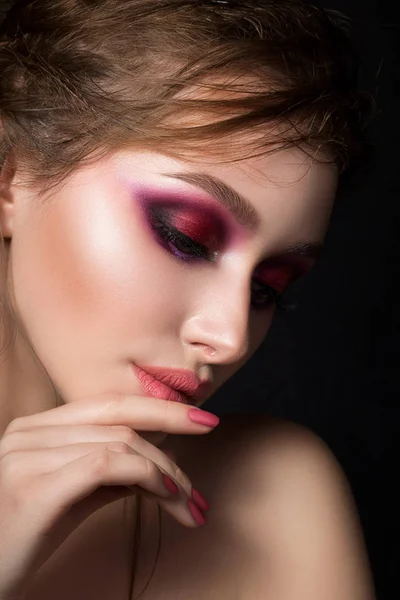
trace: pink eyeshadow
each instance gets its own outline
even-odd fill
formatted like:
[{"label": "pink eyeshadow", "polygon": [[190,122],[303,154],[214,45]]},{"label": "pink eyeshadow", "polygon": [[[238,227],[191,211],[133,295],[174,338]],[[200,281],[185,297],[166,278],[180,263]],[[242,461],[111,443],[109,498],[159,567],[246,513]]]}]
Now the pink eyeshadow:
[{"label": "pink eyeshadow", "polygon": [[221,226],[215,219],[214,215],[208,213],[208,211],[201,211],[190,209],[179,209],[177,210],[172,210],[168,219],[172,227],[178,230],[195,241],[212,249],[214,249],[221,244],[223,233]]},{"label": "pink eyeshadow", "polygon": [[[202,235],[206,228],[211,231],[211,237],[213,240],[216,234],[221,235],[221,243],[241,241],[244,238],[248,237],[249,233],[240,226],[229,213],[225,210],[214,200],[183,192],[178,192],[171,190],[164,191],[156,188],[135,188],[134,194],[143,210],[147,210],[152,207],[159,207],[167,209],[172,219],[174,213],[185,215],[185,221],[187,218],[187,226],[194,235]],[[197,227],[189,225],[190,221],[200,225]],[[205,243],[195,237],[194,239],[200,243]],[[206,235],[210,236],[209,231]]]},{"label": "pink eyeshadow", "polygon": [[294,254],[295,255],[275,258],[266,261],[257,268],[254,275],[258,279],[274,288],[282,294],[288,286],[296,279],[309,271],[316,260]]}]

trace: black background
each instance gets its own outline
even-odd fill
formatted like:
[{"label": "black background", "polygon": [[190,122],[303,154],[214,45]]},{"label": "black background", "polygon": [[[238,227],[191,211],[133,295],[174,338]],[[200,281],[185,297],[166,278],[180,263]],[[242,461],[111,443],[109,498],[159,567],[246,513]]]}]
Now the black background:
[{"label": "black background", "polygon": [[399,538],[398,502],[394,498],[399,463],[395,459],[395,437],[400,428],[399,408],[400,374],[399,366],[400,322],[400,286],[397,282],[400,262],[399,226],[400,196],[397,175],[399,171],[399,22],[395,15],[395,6],[363,0],[323,0],[319,5],[340,10],[352,18],[353,38],[360,57],[360,86],[374,95],[378,105],[378,112],[368,129],[368,136],[375,147],[375,157],[345,185],[340,187],[323,258],[291,295],[297,301],[297,310],[290,314],[277,315],[266,341],[250,362],[202,407],[222,416],[226,413],[268,413],[303,424],[318,434],[331,448],[348,477],[358,506],[374,576],[378,600],[400,599],[396,576]]}]

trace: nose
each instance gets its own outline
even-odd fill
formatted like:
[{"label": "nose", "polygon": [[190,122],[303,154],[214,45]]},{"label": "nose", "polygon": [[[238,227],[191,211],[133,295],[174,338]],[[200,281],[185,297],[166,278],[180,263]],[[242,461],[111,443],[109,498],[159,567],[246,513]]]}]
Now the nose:
[{"label": "nose", "polygon": [[249,282],[241,281],[234,282],[231,277],[230,281],[221,280],[218,285],[207,285],[202,293],[196,293],[196,308],[184,323],[182,334],[184,343],[201,355],[200,361],[210,364],[233,364],[243,359],[249,350],[249,305],[250,297]]}]

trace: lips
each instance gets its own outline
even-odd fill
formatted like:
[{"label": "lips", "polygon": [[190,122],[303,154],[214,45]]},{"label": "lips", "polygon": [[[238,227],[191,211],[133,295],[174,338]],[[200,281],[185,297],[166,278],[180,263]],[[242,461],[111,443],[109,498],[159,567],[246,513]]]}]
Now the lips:
[{"label": "lips", "polygon": [[212,384],[209,382],[201,382],[197,376],[190,371],[175,369],[168,369],[148,366],[144,367],[139,367],[134,364],[134,371],[142,386],[149,395],[162,399],[195,405],[199,401],[203,400],[208,396],[211,391]]}]

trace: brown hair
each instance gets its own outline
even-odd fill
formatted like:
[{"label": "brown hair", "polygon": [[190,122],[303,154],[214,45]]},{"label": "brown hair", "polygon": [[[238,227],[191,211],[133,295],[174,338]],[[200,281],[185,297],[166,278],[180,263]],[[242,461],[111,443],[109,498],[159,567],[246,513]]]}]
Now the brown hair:
[{"label": "brown hair", "polygon": [[129,148],[155,150],[175,158],[192,159],[202,155],[226,162],[238,161],[298,145],[305,151],[320,150],[319,159],[335,163],[342,173],[362,159],[368,145],[363,134],[376,108],[372,96],[357,89],[357,57],[351,42],[350,20],[339,12],[323,9],[302,0],[18,0],[0,26],[0,169],[11,151],[27,184],[38,188],[41,193],[61,183],[78,168],[115,151]]}]

